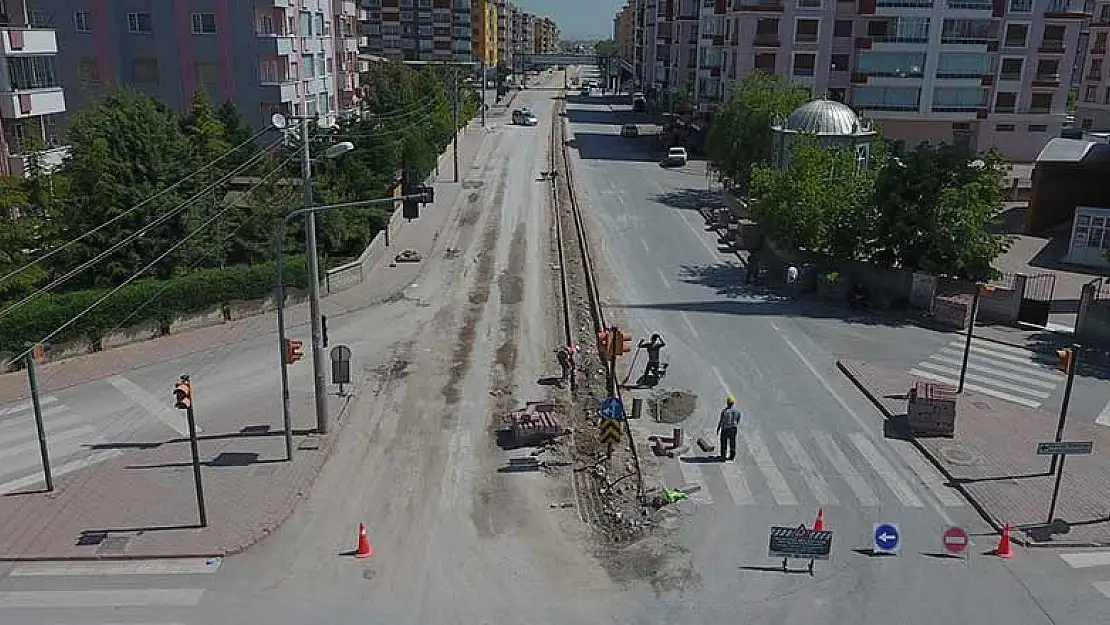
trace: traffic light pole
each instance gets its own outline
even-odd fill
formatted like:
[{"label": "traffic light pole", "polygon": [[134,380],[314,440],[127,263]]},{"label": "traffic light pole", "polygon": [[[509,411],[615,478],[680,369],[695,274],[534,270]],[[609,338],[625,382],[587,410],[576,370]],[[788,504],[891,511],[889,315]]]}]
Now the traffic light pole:
[{"label": "traffic light pole", "polygon": [[[1067,412],[1069,407],[1077,363],[1079,349],[1079,345],[1073,345],[1068,348],[1070,352],[1070,356],[1068,362],[1067,379],[1054,441],[1058,443],[1062,441],[1066,420]],[[1055,473],[1059,467],[1061,474],[1063,467],[1063,456],[1053,454],[1050,466],[1049,473]],[[1059,474],[1057,474],[1057,486],[1059,483]]]},{"label": "traffic light pole", "polygon": [[26,357],[26,363],[36,428],[39,444],[42,467],[44,474],[46,492],[52,492],[54,488],[51,464],[43,418],[39,390],[37,382],[37,364],[34,355],[29,353]]},{"label": "traffic light pole", "polygon": [[[316,234],[315,213],[308,210],[306,220],[307,271],[310,279],[309,286],[311,341],[312,358],[314,377],[314,394],[317,430],[321,434],[327,434],[328,416],[325,370],[325,359],[321,340],[320,299],[320,291]],[[309,119],[305,117],[301,119],[302,131],[302,176],[304,200],[304,206],[309,210],[314,203],[311,181],[311,166],[309,124]]]},{"label": "traffic light pole", "polygon": [[459,159],[458,150],[459,118],[459,109],[460,105],[459,98],[459,79],[458,70],[453,71],[453,101],[452,105],[454,132],[452,143],[453,157],[453,182],[459,183]]},{"label": "traffic light pole", "polygon": [[288,369],[285,354],[286,326],[285,321],[284,266],[284,237],[287,224],[292,220],[303,215],[309,215],[330,210],[385,204],[410,199],[422,199],[424,194],[416,194],[318,206],[308,206],[290,212],[284,216],[275,229],[275,265],[276,271],[275,294],[275,303],[277,318],[279,365],[281,374],[282,410],[286,455],[286,460],[292,460],[293,436]]},{"label": "traffic light pole", "polygon": [[177,398],[176,407],[186,411],[195,489],[198,509],[199,527],[204,528],[208,526],[208,522],[202,480],[201,466],[200,462],[194,408],[194,398],[189,375],[181,375],[179,384],[175,385],[174,393]]}]

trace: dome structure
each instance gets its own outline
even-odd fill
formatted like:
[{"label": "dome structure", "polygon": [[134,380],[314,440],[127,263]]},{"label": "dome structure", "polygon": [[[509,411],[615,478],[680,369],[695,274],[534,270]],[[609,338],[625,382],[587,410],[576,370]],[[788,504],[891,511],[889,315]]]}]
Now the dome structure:
[{"label": "dome structure", "polygon": [[866,126],[849,106],[834,100],[824,99],[819,99],[810,102],[794,110],[788,117],[782,125],[782,129],[787,132],[809,133],[819,135],[853,136],[869,130]]}]

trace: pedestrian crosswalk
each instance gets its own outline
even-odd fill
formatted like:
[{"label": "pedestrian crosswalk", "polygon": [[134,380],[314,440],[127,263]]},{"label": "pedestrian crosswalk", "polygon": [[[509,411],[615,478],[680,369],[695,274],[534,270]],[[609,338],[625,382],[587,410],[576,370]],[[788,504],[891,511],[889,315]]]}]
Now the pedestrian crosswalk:
[{"label": "pedestrian crosswalk", "polygon": [[[165,618],[168,610],[192,608],[200,604],[206,592],[205,577],[217,573],[223,561],[219,558],[202,559],[18,563],[0,578],[0,622],[17,622],[17,616],[42,613],[49,616],[50,622],[65,625],[84,623],[125,623],[119,616],[119,609],[149,609],[160,617],[153,621],[147,619],[139,622],[149,625],[170,625],[179,621],[173,618]],[[95,620],[101,610],[105,616],[103,621]]]},{"label": "pedestrian crosswalk", "polygon": [[[739,448],[735,462],[721,463],[710,457],[684,457],[677,463],[693,504],[708,505],[723,501],[736,506],[766,505],[771,503],[785,507],[815,504],[823,507],[852,506],[878,509],[884,500],[893,500],[907,508],[924,508],[929,497],[943,507],[963,507],[965,501],[946,484],[944,478],[905,441],[892,441],[888,444],[878,444],[862,432],[842,433],[784,430],[766,433],[755,427],[742,426],[739,433]],[[899,469],[890,456],[900,458],[907,469]]]},{"label": "pedestrian crosswalk", "polygon": [[[52,470],[55,477],[69,473],[118,457],[122,452],[115,450],[96,450],[93,446],[101,441],[100,427],[74,412],[54,395],[43,395],[40,402]],[[40,446],[31,401],[27,400],[0,408],[0,495],[32,488],[43,481]]]},{"label": "pedestrian crosswalk", "polygon": [[[998,398],[1031,408],[1037,408],[1050,396],[1065,377],[1047,364],[1044,356],[1036,352],[1018,347],[980,339],[973,339],[965,377],[965,389]],[[965,347],[965,338],[958,338],[924,361],[917,364],[910,372],[912,376],[937,381],[954,386],[958,385]]]},{"label": "pedestrian crosswalk", "polygon": [[1093,589],[1105,597],[1110,599],[1110,551],[1085,551],[1087,552],[1063,553],[1059,555],[1069,567],[1073,569],[1098,571],[1097,577],[1105,575],[1106,579],[1102,581],[1094,581],[1090,583]]}]

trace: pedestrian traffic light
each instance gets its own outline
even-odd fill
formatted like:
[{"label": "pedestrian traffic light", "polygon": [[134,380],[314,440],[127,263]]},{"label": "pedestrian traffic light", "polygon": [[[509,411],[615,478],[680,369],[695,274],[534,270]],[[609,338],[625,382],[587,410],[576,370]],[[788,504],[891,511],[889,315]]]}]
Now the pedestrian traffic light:
[{"label": "pedestrian traffic light", "polygon": [[434,201],[434,188],[429,185],[416,183],[414,175],[406,171],[403,175],[402,182],[402,216],[408,220],[418,219],[420,206],[429,204]]},{"label": "pedestrian traffic light", "polygon": [[175,409],[188,410],[192,405],[192,389],[190,380],[187,375],[183,375],[179,382],[175,383],[173,391],[175,400],[174,405]]},{"label": "pedestrian traffic light", "polygon": [[600,358],[607,361],[611,358],[610,342],[611,338],[609,331],[602,331],[597,333],[597,346]]},{"label": "pedestrian traffic light", "polygon": [[1074,364],[1075,352],[1073,348],[1064,348],[1056,350],[1056,353],[1058,360],[1055,366],[1057,369],[1065,373],[1070,373]]},{"label": "pedestrian traffic light", "polygon": [[289,365],[293,364],[303,358],[303,354],[302,350],[303,342],[289,339],[286,339],[284,352],[285,356],[285,363]]},{"label": "pedestrian traffic light", "polygon": [[618,349],[617,354],[629,353],[632,349],[632,337],[630,333],[622,331],[618,331],[617,334]]}]

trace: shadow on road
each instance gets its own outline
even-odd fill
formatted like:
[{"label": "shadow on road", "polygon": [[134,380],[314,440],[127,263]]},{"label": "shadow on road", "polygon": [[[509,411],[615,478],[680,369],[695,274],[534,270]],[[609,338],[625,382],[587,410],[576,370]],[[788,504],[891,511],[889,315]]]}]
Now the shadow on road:
[{"label": "shadow on road", "polygon": [[[197,441],[213,441],[262,437],[275,437],[284,436],[284,430],[273,430],[270,425],[255,425],[242,428],[239,432],[219,434],[203,435],[197,435]],[[163,445],[187,443],[190,439],[182,437],[158,441],[132,442],[114,442],[98,443],[85,446],[91,450],[118,450],[135,449],[142,450],[155,449]],[[292,435],[302,437],[316,434],[315,430],[294,430]]]},{"label": "shadow on road", "polygon": [[705,189],[686,188],[665,193],[654,196],[652,200],[663,205],[679,209],[699,211],[703,209],[712,210],[726,206],[719,191],[712,191]]},{"label": "shadow on road", "polygon": [[580,158],[586,160],[603,160],[641,162],[660,162],[660,155],[651,148],[650,139],[646,137],[632,138],[621,137],[616,131],[609,133],[581,132],[576,130],[573,135],[573,147],[577,148]]},{"label": "shadow on road", "polygon": [[611,125],[618,125],[626,123],[626,116],[622,112],[614,111],[607,109],[592,109],[568,108],[566,112],[566,117],[571,123],[588,124]]},{"label": "shadow on road", "polygon": [[[289,461],[284,457],[278,458],[261,459],[259,453],[253,452],[223,452],[211,460],[200,462],[202,466],[213,468],[226,468],[241,467],[257,465],[284,463]],[[155,469],[192,467],[192,462],[177,462],[175,463],[162,463],[146,465],[127,465],[126,469],[142,470]]]}]

